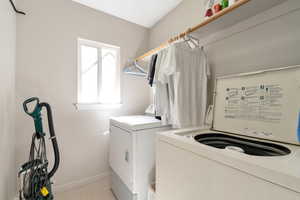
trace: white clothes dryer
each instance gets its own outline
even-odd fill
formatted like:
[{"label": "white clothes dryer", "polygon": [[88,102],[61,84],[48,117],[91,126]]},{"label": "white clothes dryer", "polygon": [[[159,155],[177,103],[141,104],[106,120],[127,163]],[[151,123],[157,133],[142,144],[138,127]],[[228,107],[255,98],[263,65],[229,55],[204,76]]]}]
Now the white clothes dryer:
[{"label": "white clothes dryer", "polygon": [[146,200],[149,186],[155,181],[155,141],[158,132],[169,130],[171,126],[165,126],[158,120],[151,116],[141,115],[136,116],[127,116],[111,118],[110,123],[110,137],[109,160],[110,165],[112,169],[112,189],[116,197],[120,200]]}]

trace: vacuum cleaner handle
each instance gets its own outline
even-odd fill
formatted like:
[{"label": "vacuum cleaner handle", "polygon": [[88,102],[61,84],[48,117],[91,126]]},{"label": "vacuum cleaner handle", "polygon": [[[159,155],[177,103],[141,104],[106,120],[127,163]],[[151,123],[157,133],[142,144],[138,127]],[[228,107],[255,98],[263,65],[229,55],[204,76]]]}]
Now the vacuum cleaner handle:
[{"label": "vacuum cleaner handle", "polygon": [[[36,97],[32,97],[24,101],[23,106],[25,111],[28,115],[32,116],[37,107],[39,103],[39,98]],[[31,112],[28,111],[27,103],[28,104],[33,102],[36,101],[36,104],[34,110]]]},{"label": "vacuum cleaner handle", "polygon": [[[45,135],[43,131],[43,128],[41,114],[42,107],[39,102],[39,98],[35,97],[33,97],[24,101],[23,106],[25,113],[26,113],[34,119],[35,131],[37,133],[38,137],[43,136]],[[36,103],[32,112],[30,112],[27,105],[30,104],[32,104],[34,102]]]}]

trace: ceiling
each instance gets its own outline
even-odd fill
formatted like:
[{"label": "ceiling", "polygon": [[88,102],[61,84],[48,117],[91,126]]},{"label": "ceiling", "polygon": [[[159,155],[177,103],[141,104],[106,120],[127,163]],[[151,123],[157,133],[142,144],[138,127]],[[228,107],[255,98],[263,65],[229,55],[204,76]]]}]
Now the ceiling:
[{"label": "ceiling", "polygon": [[72,0],[84,5],[101,11],[106,13],[120,18],[136,24],[149,28],[156,24],[158,21],[166,15],[184,0]]}]

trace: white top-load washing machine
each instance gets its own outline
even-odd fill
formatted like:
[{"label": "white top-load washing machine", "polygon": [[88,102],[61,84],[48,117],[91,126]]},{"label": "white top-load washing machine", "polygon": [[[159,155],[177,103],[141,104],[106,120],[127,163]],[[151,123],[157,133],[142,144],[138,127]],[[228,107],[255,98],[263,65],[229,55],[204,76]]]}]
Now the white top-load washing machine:
[{"label": "white top-load washing machine", "polygon": [[188,199],[227,200],[300,200],[300,66],[290,67],[217,78],[215,91],[212,128],[210,130],[200,129],[172,130],[158,135],[157,164],[157,176],[156,180],[157,198],[164,200],[184,200]]},{"label": "white top-load washing machine", "polygon": [[141,115],[136,116],[127,116],[111,118],[110,123],[110,137],[109,160],[110,165],[112,169],[112,189],[114,193],[119,200],[146,200],[149,186],[154,182],[155,176],[155,142],[157,133],[161,131],[165,131],[170,129],[170,126],[165,126],[158,120],[151,116]]}]

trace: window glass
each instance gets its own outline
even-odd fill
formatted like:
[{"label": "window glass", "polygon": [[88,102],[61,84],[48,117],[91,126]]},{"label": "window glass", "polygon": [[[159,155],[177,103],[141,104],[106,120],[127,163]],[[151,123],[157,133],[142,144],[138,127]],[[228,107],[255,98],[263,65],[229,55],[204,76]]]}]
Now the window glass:
[{"label": "window glass", "polygon": [[90,103],[97,102],[98,94],[98,49],[96,48],[85,46],[83,45],[81,48],[81,97],[80,101],[83,102]]},{"label": "window glass", "polygon": [[118,47],[114,47],[100,43],[80,39],[78,44],[79,44],[79,77],[79,82],[78,99],[79,103],[101,103],[105,104],[120,103],[119,76],[119,60],[120,56],[119,53],[120,51]]},{"label": "window glass", "polygon": [[103,103],[116,103],[114,102],[119,100],[116,97],[116,86],[116,74],[117,58],[117,54],[116,50],[112,49],[104,48],[102,50],[102,77],[101,92],[100,101]]}]

